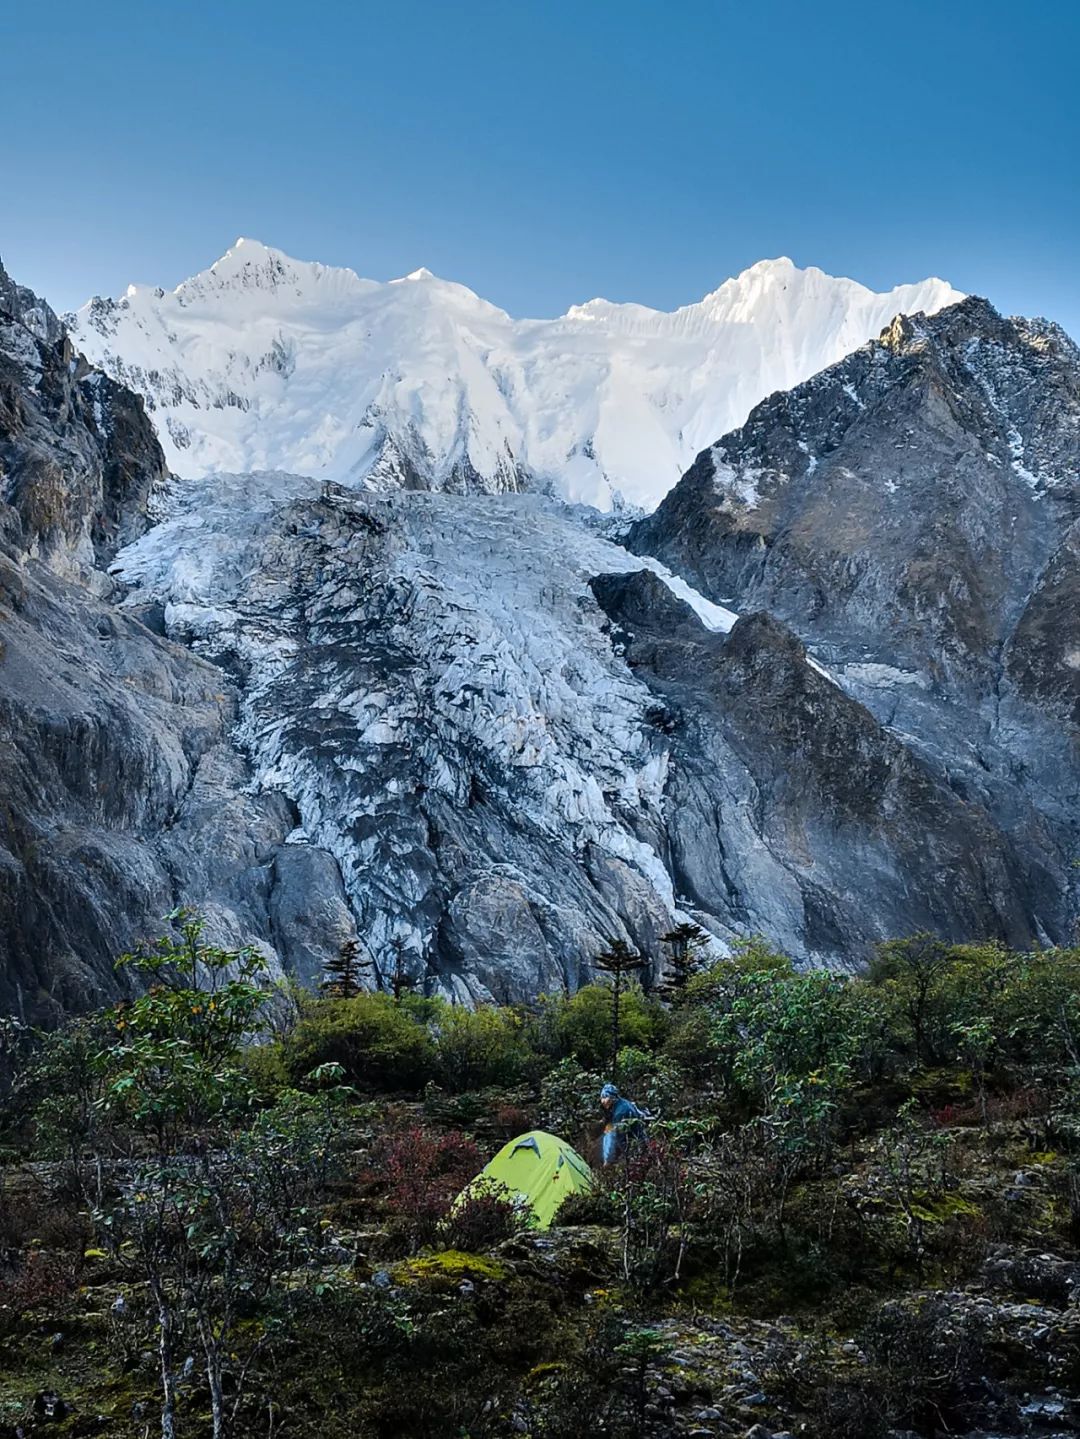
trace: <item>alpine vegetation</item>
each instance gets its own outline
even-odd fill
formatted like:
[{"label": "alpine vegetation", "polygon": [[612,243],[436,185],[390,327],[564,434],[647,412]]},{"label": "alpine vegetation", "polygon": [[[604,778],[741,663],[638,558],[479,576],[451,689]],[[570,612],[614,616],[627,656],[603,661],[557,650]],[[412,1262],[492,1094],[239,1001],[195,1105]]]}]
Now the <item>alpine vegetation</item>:
[{"label": "alpine vegetation", "polygon": [[5,1355],[0,1402],[14,1434],[102,1432],[130,1439],[289,1433],[327,1438],[610,1434],[625,1439],[800,1433],[818,1439],[954,1432],[1021,1436],[1076,1431],[1080,1359],[1075,1297],[1080,1207],[1076,1057],[1080,1036],[1080,952],[945,944],[926,934],[882,946],[863,977],[802,970],[759,939],[698,967],[667,1004],[645,989],[649,968],[525,1005],[467,1008],[413,992],[289,993],[255,950],[213,945],[199,916],[179,911],[160,936],[118,960],[142,992],[44,1032],[6,1022],[0,1033],[0,1329]]}]

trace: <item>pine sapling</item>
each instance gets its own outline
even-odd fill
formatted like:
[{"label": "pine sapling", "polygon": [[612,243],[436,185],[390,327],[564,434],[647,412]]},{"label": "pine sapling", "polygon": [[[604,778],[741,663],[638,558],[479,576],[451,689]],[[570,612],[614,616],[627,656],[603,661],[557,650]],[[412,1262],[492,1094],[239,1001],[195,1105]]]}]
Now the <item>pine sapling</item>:
[{"label": "pine sapling", "polygon": [[612,1031],[611,1072],[615,1072],[620,1044],[620,1018],[621,998],[624,981],[647,965],[647,959],[631,949],[625,941],[618,939],[609,942],[608,948],[594,959],[594,968],[610,975],[612,979]]}]

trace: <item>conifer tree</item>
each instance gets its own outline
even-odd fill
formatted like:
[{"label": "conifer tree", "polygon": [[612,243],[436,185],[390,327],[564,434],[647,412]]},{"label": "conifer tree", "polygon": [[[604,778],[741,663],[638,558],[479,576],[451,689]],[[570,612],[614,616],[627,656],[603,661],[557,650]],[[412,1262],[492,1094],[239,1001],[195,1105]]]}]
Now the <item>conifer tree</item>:
[{"label": "conifer tree", "polygon": [[399,1002],[404,994],[412,991],[416,986],[416,978],[409,972],[406,962],[404,941],[397,937],[393,943],[393,956],[390,971],[390,989],[395,1003]]},{"label": "conifer tree", "polygon": [[341,945],[336,956],[326,964],[321,985],[322,992],[327,998],[348,999],[355,997],[364,987],[362,981],[365,975],[373,969],[373,959],[361,953],[359,941],[355,939],[347,939]]},{"label": "conifer tree", "polygon": [[668,970],[659,988],[660,996],[670,1003],[678,998],[692,976],[701,965],[702,953],[708,942],[708,936],[705,930],[693,923],[681,923],[661,937],[661,942],[668,947]]},{"label": "conifer tree", "polygon": [[612,1037],[611,1068],[614,1075],[619,1050],[621,997],[624,981],[632,975],[646,966],[647,960],[630,948],[624,940],[618,939],[609,942],[607,949],[595,957],[594,968],[610,975],[612,979]]}]

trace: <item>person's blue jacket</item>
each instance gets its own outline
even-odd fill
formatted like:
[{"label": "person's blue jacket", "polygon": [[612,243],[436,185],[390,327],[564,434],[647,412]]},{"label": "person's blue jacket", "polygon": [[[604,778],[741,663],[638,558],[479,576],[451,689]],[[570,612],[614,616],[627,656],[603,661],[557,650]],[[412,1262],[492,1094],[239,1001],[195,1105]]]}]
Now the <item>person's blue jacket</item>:
[{"label": "person's blue jacket", "polygon": [[611,1110],[606,1114],[604,1132],[602,1138],[602,1161],[605,1166],[611,1163],[623,1154],[629,1141],[643,1139],[645,1134],[643,1121],[646,1116],[638,1106],[620,1095]]}]

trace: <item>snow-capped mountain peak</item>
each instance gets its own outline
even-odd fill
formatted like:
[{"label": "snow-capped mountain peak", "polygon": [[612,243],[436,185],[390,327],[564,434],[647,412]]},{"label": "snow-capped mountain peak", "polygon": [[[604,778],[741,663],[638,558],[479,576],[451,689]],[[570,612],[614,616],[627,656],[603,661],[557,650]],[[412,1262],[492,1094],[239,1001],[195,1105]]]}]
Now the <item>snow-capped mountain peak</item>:
[{"label": "snow-capped mountain peak", "polygon": [[94,299],[67,320],[76,344],[111,375],[143,394],[174,472],[195,478],[217,470],[283,469],[381,489],[401,487],[493,492],[522,488],[545,490],[607,510],[619,501],[652,509],[703,447],[742,421],[764,395],[800,382],[879,333],[899,313],[932,312],[963,297],[936,278],[881,294],[782,258],[759,262],[694,304],[669,312],[595,298],[554,320],[516,320],[466,287],[421,268],[388,283],[364,279],[351,269],[295,259],[254,239],[240,238],[215,264],[170,290],[133,285],[120,300]]}]

